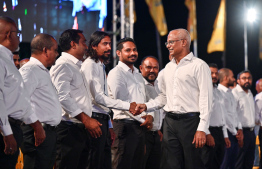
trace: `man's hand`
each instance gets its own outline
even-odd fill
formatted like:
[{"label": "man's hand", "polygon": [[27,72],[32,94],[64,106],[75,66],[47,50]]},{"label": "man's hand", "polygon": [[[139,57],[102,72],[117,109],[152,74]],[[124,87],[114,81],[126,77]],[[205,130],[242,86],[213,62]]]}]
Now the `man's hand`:
[{"label": "man's hand", "polygon": [[230,138],[224,138],[225,142],[225,144],[226,148],[230,148],[231,147],[231,143],[229,139]]},{"label": "man's hand", "polygon": [[244,136],[243,137],[243,132],[240,128],[237,132],[236,137],[238,141],[241,140],[243,140]]},{"label": "man's hand", "polygon": [[134,102],[130,103],[130,105],[129,112],[133,114],[135,111],[136,106],[137,106],[136,102]]},{"label": "man's hand", "polygon": [[151,130],[153,126],[153,122],[152,124],[153,120],[153,117],[150,115],[146,115],[142,117],[142,118],[146,119],[144,120],[146,121],[139,126],[144,126],[149,130]]},{"label": "man's hand", "polygon": [[137,105],[134,112],[132,114],[135,116],[141,114],[142,112],[147,110],[147,108],[145,104],[137,104]]},{"label": "man's hand", "polygon": [[238,143],[239,147],[242,148],[244,144],[243,140],[239,140]]},{"label": "man's hand", "polygon": [[15,139],[12,133],[11,135],[5,136],[3,136],[4,144],[5,144],[5,148],[4,150],[5,154],[9,155],[10,153],[10,155],[14,154],[17,150],[17,144]]},{"label": "man's hand", "polygon": [[206,144],[209,146],[214,148],[215,146],[215,142],[213,136],[211,134],[207,134],[209,135],[206,135]]},{"label": "man's hand", "polygon": [[34,129],[35,145],[35,146],[39,146],[45,139],[46,138],[45,131],[43,128],[42,124],[37,120],[35,123],[30,124],[30,126]]},{"label": "man's hand", "polygon": [[192,144],[196,143],[195,144],[196,149],[197,148],[201,148],[205,145],[206,141],[206,136],[205,132],[201,131],[196,131],[195,136],[194,134],[194,138]]},{"label": "man's hand", "polygon": [[102,132],[100,126],[102,126],[102,124],[97,121],[97,120],[90,117],[83,112],[74,117],[81,121],[84,125],[86,129],[87,129],[91,136],[96,138],[101,136],[102,134]]},{"label": "man's hand", "polygon": [[159,130],[158,129],[158,135],[160,136],[160,140],[162,143],[163,136],[162,132]]},{"label": "man's hand", "polygon": [[115,132],[114,134],[113,128],[109,128],[109,130],[111,138],[111,146],[112,146],[115,140]]}]

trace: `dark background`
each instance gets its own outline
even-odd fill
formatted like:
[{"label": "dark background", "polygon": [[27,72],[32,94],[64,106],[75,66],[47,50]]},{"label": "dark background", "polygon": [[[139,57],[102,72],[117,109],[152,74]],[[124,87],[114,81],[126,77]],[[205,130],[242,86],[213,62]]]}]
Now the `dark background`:
[{"label": "dark background", "polygon": [[[244,69],[244,23],[243,0],[226,0],[226,11],[227,15],[226,20],[226,45],[225,58],[226,67],[232,69],[236,78],[237,74]],[[216,63],[220,69],[223,67],[222,56],[224,52],[216,52],[209,54],[207,52],[207,45],[211,37],[213,29],[213,25],[215,20],[220,3],[220,0],[196,0],[197,18],[198,55],[198,57],[209,63]],[[139,54],[139,58],[135,66],[138,67],[142,58],[149,55],[157,56],[156,35],[156,29],[152,19],[151,18],[147,5],[144,0],[135,0],[135,5],[137,17],[137,20],[134,26],[134,38],[137,44]],[[262,78],[262,62],[259,58],[259,30],[261,14],[257,15],[258,20],[255,23],[247,25],[248,47],[248,69],[253,73],[253,81],[252,90],[253,94],[256,94],[255,87],[255,82],[260,78]],[[184,4],[184,0],[162,0],[165,12],[168,29],[168,31],[178,28],[187,28],[188,9]],[[163,43],[167,41],[167,35],[162,37],[161,38],[161,47],[164,66],[168,62],[168,51]],[[248,7],[256,7],[258,14],[262,10],[261,0],[254,1],[250,0],[246,2]],[[112,20],[112,0],[108,0],[108,20]],[[112,27],[110,22],[108,22],[107,30],[111,30]]]}]

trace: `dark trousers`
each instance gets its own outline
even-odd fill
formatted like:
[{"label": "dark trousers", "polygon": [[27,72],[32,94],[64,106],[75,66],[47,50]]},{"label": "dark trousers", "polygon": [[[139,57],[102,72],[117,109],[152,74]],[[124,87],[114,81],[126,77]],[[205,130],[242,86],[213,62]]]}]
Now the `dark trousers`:
[{"label": "dark trousers", "polygon": [[254,160],[255,148],[255,143],[256,139],[255,138],[255,134],[253,128],[252,130],[244,128],[243,127],[244,140],[244,144],[242,148],[239,148],[238,155],[237,153],[237,158],[235,168],[238,169],[252,169],[253,167]]},{"label": "dark trousers", "polygon": [[223,134],[222,127],[209,127],[210,134],[213,136],[215,143],[215,147],[211,147],[207,145],[205,145],[202,149],[202,156],[201,154],[206,169],[220,169],[221,164],[222,164],[225,152],[225,143]]},{"label": "dark trousers", "polygon": [[[262,153],[262,131],[261,127],[260,126],[259,133],[259,143],[260,149],[260,153]],[[259,165],[261,169],[262,169],[262,154],[260,156],[260,164]]]},{"label": "dark trousers", "polygon": [[15,138],[17,145],[17,151],[12,155],[6,155],[4,152],[5,146],[2,134],[0,134],[0,168],[7,169],[15,169],[15,168],[17,161],[19,153],[19,148],[23,139],[23,135],[22,131],[20,127],[21,126],[17,124],[13,124],[13,123],[9,121],[10,123],[11,128],[13,133],[14,138]]},{"label": "dark trousers", "polygon": [[236,136],[232,135],[230,131],[228,129],[228,137],[231,143],[231,147],[230,148],[226,148],[225,154],[222,165],[221,164],[221,169],[234,169],[235,167],[237,154],[238,152],[238,139],[237,141]]},{"label": "dark trousers", "polygon": [[114,160],[113,161],[113,169],[142,169],[143,167],[143,162],[145,150],[145,137],[144,128],[140,126],[140,123],[136,121],[126,120],[127,121],[114,120],[113,127],[114,125],[114,131],[116,135],[116,137],[115,141],[113,145]]},{"label": "dark trousers", "polygon": [[144,162],[144,169],[160,169],[161,153],[161,146],[160,137],[157,131],[151,132],[153,131],[148,131],[145,133],[146,145],[146,152]]},{"label": "dark trousers", "polygon": [[56,168],[59,169],[86,169],[88,162],[89,155],[90,141],[89,135],[87,131],[82,123],[74,123],[63,121],[61,121],[61,122],[56,129],[57,135],[57,145],[56,164]]},{"label": "dark trousers", "polygon": [[199,116],[195,116],[184,118],[178,119],[174,119],[169,116],[168,112],[165,117],[164,125],[163,130],[162,153],[161,164],[161,169],[204,169],[204,164],[201,159],[201,153],[199,148],[195,148],[195,146],[192,142],[200,120]]},{"label": "dark trousers", "polygon": [[21,146],[22,154],[23,152],[24,165],[24,169],[52,169],[55,163],[56,151],[56,138],[57,138],[55,130],[45,126],[43,127],[45,131],[46,137],[43,143],[36,147],[35,144],[34,129],[29,125],[23,125],[21,126],[23,133],[23,142]]},{"label": "dark trousers", "polygon": [[102,135],[100,137],[96,138],[91,138],[90,158],[90,164],[88,168],[91,169],[110,169],[112,168],[111,161],[111,145],[110,134],[108,126],[109,115],[107,119],[103,119],[98,117],[93,117],[93,116],[91,117],[99,121],[102,125],[101,127],[100,127],[102,131]]}]

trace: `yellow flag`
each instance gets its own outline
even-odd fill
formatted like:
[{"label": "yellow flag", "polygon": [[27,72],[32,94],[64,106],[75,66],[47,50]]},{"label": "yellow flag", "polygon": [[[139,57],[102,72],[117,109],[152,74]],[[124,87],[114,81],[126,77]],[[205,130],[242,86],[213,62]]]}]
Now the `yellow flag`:
[{"label": "yellow flag", "polygon": [[225,4],[225,0],[221,0],[220,6],[216,18],[214,25],[214,29],[210,40],[208,44],[207,52],[210,53],[214,52],[215,51],[224,51],[225,49],[225,40],[226,16]]},{"label": "yellow flag", "polygon": [[149,9],[151,16],[152,17],[155,24],[160,35],[163,36],[167,34],[168,30],[167,31],[167,26],[165,17],[164,10],[162,3],[162,1],[160,0],[145,0],[149,8]]},{"label": "yellow flag", "polygon": [[196,5],[195,0],[185,0],[185,4],[187,7],[189,11],[188,20],[187,30],[189,31],[191,37],[191,41],[195,40],[196,38],[197,40],[197,31],[196,24],[197,26],[196,11]]},{"label": "yellow flag", "polygon": [[[127,5],[125,8],[125,16],[128,17],[129,17],[129,6]],[[136,22],[136,17],[135,6],[135,2],[133,2],[134,4],[133,3],[134,8],[133,12],[134,16],[134,22]],[[128,4],[129,4],[129,0],[125,0],[125,4]]]},{"label": "yellow flag", "polygon": [[260,26],[259,39],[259,57],[262,61],[262,18],[260,21]]}]

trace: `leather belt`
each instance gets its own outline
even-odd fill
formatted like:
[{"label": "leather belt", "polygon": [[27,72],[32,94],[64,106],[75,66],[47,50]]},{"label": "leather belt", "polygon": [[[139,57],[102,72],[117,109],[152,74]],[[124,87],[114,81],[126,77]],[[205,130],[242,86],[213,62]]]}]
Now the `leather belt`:
[{"label": "leather belt", "polygon": [[92,117],[99,118],[106,120],[109,120],[109,115],[107,114],[100,113],[92,112]]},{"label": "leather belt", "polygon": [[20,126],[23,122],[19,120],[17,120],[11,117],[8,117],[9,122],[15,125],[19,125]]},{"label": "leather belt", "polygon": [[148,131],[146,132],[152,135],[157,135],[158,133],[158,131]]},{"label": "leather belt", "polygon": [[60,123],[70,126],[74,125],[82,129],[85,129],[85,127],[83,123],[76,123],[68,121],[61,121]]},{"label": "leather belt", "polygon": [[135,120],[121,119],[117,119],[112,122],[114,122],[119,123],[117,122],[121,122],[129,124],[135,124],[140,125],[141,123]]},{"label": "leather belt", "polygon": [[242,126],[243,130],[247,130],[252,131],[254,130],[254,127],[243,127]]},{"label": "leather belt", "polygon": [[172,112],[167,112],[166,115],[171,118],[175,120],[184,119],[196,116],[198,116],[201,114],[198,112],[192,112],[180,114]]}]

